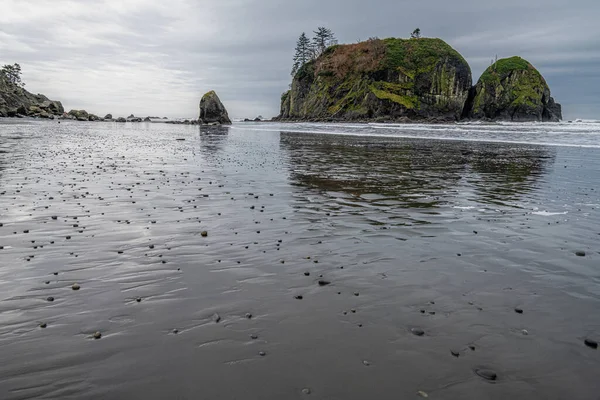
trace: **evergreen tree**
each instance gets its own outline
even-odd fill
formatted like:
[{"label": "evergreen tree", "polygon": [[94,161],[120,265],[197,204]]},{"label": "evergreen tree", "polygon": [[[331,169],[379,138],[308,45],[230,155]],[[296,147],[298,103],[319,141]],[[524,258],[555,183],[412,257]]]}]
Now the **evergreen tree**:
[{"label": "evergreen tree", "polygon": [[325,27],[318,27],[317,31],[313,31],[315,35],[312,40],[314,53],[313,56],[315,58],[319,56],[330,46],[338,43],[333,32],[329,29]]},{"label": "evergreen tree", "polygon": [[25,85],[21,80],[21,69],[20,64],[16,63],[12,65],[5,65],[0,69],[0,73],[8,83],[19,88],[23,88]]},{"label": "evergreen tree", "polygon": [[411,34],[411,38],[415,39],[420,38],[421,38],[421,32],[420,28],[416,28]]},{"label": "evergreen tree", "polygon": [[292,76],[295,76],[299,69],[306,63],[311,59],[313,53],[311,43],[305,33],[303,32],[298,39],[293,60],[293,65],[291,73]]}]

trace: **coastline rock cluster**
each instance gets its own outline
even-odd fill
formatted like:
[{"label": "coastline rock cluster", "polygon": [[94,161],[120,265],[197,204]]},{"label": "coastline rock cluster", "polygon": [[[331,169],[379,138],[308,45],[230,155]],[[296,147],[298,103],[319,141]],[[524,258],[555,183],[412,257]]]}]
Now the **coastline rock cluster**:
[{"label": "coastline rock cluster", "polygon": [[552,99],[548,85],[539,72],[528,62],[518,57],[496,61],[482,76],[477,85],[473,86],[470,66],[458,52],[442,40],[435,38],[422,38],[402,39],[390,38],[385,40],[374,39],[355,44],[330,46],[321,56],[303,65],[293,78],[291,89],[282,95],[280,116],[276,119],[287,121],[409,121],[448,122],[464,119],[476,119],[522,121],[557,121],[562,118],[560,106]]},{"label": "coastline rock cluster", "polygon": [[8,82],[0,75],[0,117],[26,117],[24,116],[52,119],[63,114],[64,110],[61,102],[48,99],[46,96],[39,94],[35,95],[20,87],[12,85]]}]

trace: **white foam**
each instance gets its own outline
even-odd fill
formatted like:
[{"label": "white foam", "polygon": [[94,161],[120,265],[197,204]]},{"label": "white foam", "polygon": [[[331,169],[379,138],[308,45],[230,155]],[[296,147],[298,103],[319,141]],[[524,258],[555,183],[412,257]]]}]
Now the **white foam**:
[{"label": "white foam", "polygon": [[569,213],[567,211],[563,212],[557,212],[539,211],[535,211],[531,213],[534,215],[547,216],[564,215]]}]

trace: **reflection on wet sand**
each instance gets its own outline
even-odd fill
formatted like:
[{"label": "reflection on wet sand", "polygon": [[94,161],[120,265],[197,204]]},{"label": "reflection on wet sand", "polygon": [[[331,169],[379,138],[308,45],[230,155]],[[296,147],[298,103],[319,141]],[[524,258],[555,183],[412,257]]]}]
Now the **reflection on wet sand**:
[{"label": "reflection on wet sand", "polygon": [[326,135],[311,135],[281,132],[281,149],[289,154],[291,180],[297,184],[313,188],[323,192],[343,192],[352,195],[348,199],[405,208],[435,208],[446,205],[458,196],[464,197],[481,204],[509,205],[514,203],[533,189],[549,165],[554,162],[554,149],[537,146],[413,140],[388,138],[362,138]]}]

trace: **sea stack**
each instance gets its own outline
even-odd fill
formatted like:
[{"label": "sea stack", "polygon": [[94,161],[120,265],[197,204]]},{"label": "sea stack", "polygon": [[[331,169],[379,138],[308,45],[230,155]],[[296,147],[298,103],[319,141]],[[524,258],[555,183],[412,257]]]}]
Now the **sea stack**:
[{"label": "sea stack", "polygon": [[372,39],[361,43],[331,46],[318,58],[303,65],[295,75],[290,90],[282,95],[280,120],[313,120],[328,121],[371,120],[380,121],[427,120],[439,122],[459,121],[472,84],[471,70],[465,59],[455,49],[439,38],[419,38],[409,39],[389,38],[385,39]]},{"label": "sea stack", "polygon": [[510,58],[500,59],[493,64],[483,73],[475,87],[472,88],[463,113],[463,118],[499,120],[522,122],[532,121],[557,122],[562,119],[561,106],[551,97],[550,89],[544,78],[532,64],[520,57],[516,56]]},{"label": "sea stack", "polygon": [[217,95],[215,91],[210,91],[201,98],[200,105],[199,123],[209,125],[220,125],[231,124],[231,120],[229,119],[227,111]]}]

